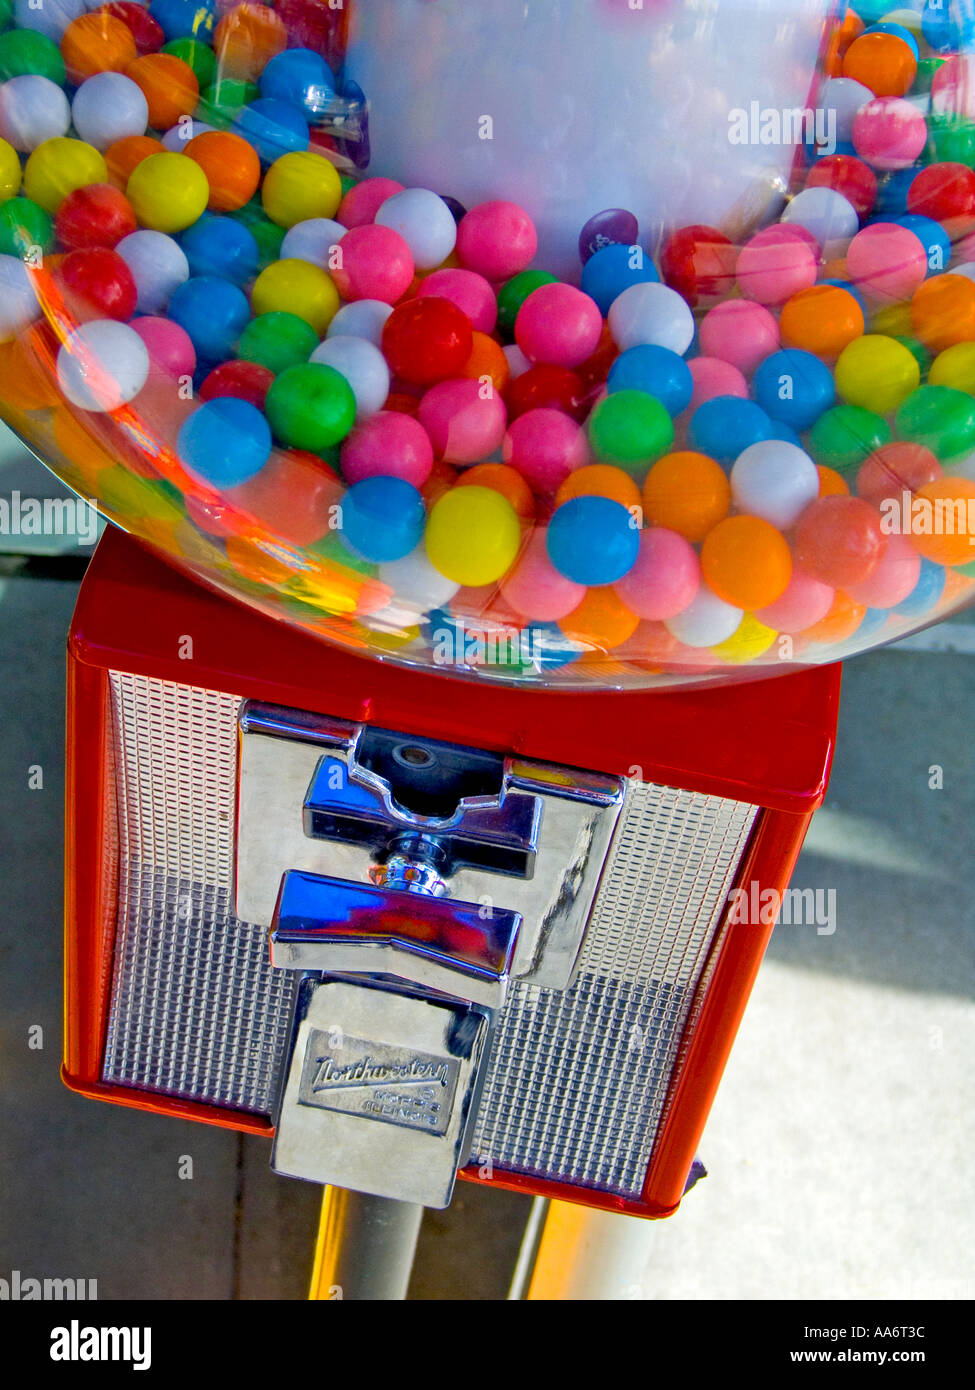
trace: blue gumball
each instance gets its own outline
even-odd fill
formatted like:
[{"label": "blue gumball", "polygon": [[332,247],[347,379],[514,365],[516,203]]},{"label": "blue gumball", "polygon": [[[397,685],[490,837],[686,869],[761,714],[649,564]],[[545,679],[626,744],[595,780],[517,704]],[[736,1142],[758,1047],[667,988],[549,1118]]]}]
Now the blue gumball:
[{"label": "blue gumball", "polygon": [[309,145],[309,127],[303,111],[290,103],[274,98],[262,97],[240,111],[234,130],[252,145],[263,163],[270,164],[286,153],[306,151]]},{"label": "blue gumball", "polygon": [[160,25],[168,42],[187,37],[206,42],[211,41],[216,23],[216,6],[206,0],[152,0],[148,12]]},{"label": "blue gumball", "polygon": [[635,284],[658,282],[660,277],[650,256],[638,245],[631,246],[614,244],[597,251],[587,262],[583,270],[581,283],[583,291],[595,300],[603,315],[607,315],[611,306],[618,296]]},{"label": "blue gumball", "polygon": [[889,221],[893,217],[907,214],[907,198],[908,192],[918,172],[916,167],[911,167],[893,172],[885,179],[879,180],[876,203],[870,221],[884,220]]},{"label": "blue gumball", "polygon": [[629,572],[637,561],[639,550],[639,534],[629,510],[620,503],[603,496],[580,496],[569,500],[556,509],[549,523],[547,541],[549,558],[559,573],[577,583],[589,586],[602,586],[615,583]]},{"label": "blue gumball", "polygon": [[936,53],[955,53],[965,49],[975,36],[975,17],[968,3],[959,4],[957,0],[952,3],[947,0],[927,0],[922,13],[921,24],[922,34],[929,47]]},{"label": "blue gumball", "polygon": [[951,239],[942,225],[933,219],[919,214],[905,214],[894,219],[896,223],[915,233],[926,249],[928,265],[928,277],[942,273],[947,269],[952,252]]},{"label": "blue gumball", "polygon": [[257,274],[259,261],[259,249],[255,238],[245,225],[233,218],[205,214],[178,239],[188,260],[191,276],[215,276],[243,286]]},{"label": "blue gumball", "polygon": [[251,317],[250,305],[243,291],[230,281],[215,276],[196,276],[188,280],[176,290],[170,301],[168,315],[184,329],[190,338],[201,362],[220,363],[231,357],[241,333]]},{"label": "blue gumball", "polygon": [[722,464],[731,464],[750,445],[773,437],[775,430],[769,415],[756,403],[746,399],[730,396],[719,396],[705,402],[697,408],[691,419],[688,434],[690,447],[713,458]]},{"label": "blue gumball", "polygon": [[855,635],[858,642],[869,636],[873,636],[881,630],[890,618],[890,610],[868,608]]},{"label": "blue gumball", "polygon": [[919,47],[915,36],[904,26],[895,22],[883,21],[870,24],[863,31],[863,35],[875,33],[884,33],[893,35],[899,38],[911,48],[916,62],[920,59]]},{"label": "blue gumball", "polygon": [[318,117],[325,113],[334,100],[334,81],[329,66],[319,54],[308,48],[297,48],[284,51],[270,60],[259,78],[261,97],[279,100],[305,112],[307,116]]},{"label": "blue gumball", "polygon": [[342,503],[341,539],[344,545],[358,556],[374,563],[386,563],[401,559],[412,552],[422,541],[426,518],[424,502],[420,492],[406,481],[397,477],[380,475],[366,478],[352,485],[346,493]]},{"label": "blue gumball", "polygon": [[673,417],[689,406],[693,394],[694,384],[691,371],[684,358],[671,350],[655,344],[646,344],[627,349],[615,361],[609,373],[607,385],[610,393],[623,390],[638,390],[656,397]]},{"label": "blue gumball", "polygon": [[896,614],[913,619],[927,615],[937,604],[941,598],[947,578],[947,570],[941,565],[924,558],[921,562],[921,572],[914,590],[893,610]]},{"label": "blue gumball", "polygon": [[756,402],[774,422],[784,424],[797,432],[809,429],[824,411],[834,404],[835,390],[832,372],[820,359],[810,352],[799,349],[783,349],[769,355],[754,372],[753,385]]},{"label": "blue gumball", "polygon": [[253,478],[267,462],[272,446],[270,427],[262,412],[247,401],[229,397],[218,397],[203,404],[184,422],[178,434],[177,449],[180,459],[189,472],[211,486],[221,489],[233,488]]}]

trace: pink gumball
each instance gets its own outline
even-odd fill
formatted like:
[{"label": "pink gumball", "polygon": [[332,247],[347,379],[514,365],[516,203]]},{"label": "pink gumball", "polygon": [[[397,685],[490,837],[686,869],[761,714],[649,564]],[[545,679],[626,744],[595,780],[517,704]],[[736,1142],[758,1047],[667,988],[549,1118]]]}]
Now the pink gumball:
[{"label": "pink gumball", "polygon": [[395,476],[420,489],[429,477],[434,462],[433,447],[424,426],[411,415],[396,411],[382,411],[360,423],[345,440],[341,449],[340,461],[343,477],[350,485],[371,476]]},{"label": "pink gumball", "polygon": [[469,318],[475,331],[491,335],[496,327],[498,312],[497,299],[490,283],[481,275],[469,270],[448,268],[435,271],[424,279],[418,291],[418,297],[430,295],[451,301]]},{"label": "pink gumball", "polygon": [[812,626],[826,616],[834,602],[835,592],[833,588],[794,569],[792,577],[785,591],[774,603],[756,612],[755,617],[766,626],[778,632],[793,634]]},{"label": "pink gumball", "polygon": [[586,594],[585,587],[566,578],[555,568],[548,556],[546,529],[539,527],[532,533],[516,565],[501,583],[501,593],[504,599],[519,616],[538,622],[555,622],[565,617],[579,606]]},{"label": "pink gumball", "polygon": [[396,194],[404,191],[404,185],[388,178],[372,178],[354,186],[343,196],[336,219],[348,229],[372,224],[379,209],[385,201]]},{"label": "pink gumball", "polygon": [[881,96],[867,103],[857,113],[852,124],[852,142],[857,154],[873,168],[883,170],[896,170],[910,167],[922,152],[928,139],[927,124],[923,113],[907,99],[891,96]]},{"label": "pink gumball", "polygon": [[690,605],[700,586],[700,564],[695,550],[686,539],[675,532],[657,527],[641,532],[639,553],[636,563],[627,575],[614,586],[616,594],[631,611],[646,620],[663,621],[676,617]]},{"label": "pink gumball", "polygon": [[975,118],[975,64],[971,55],[957,54],[944,60],[934,74],[931,86],[931,109],[940,115],[948,115],[969,120]]},{"label": "pink gumball", "polygon": [[515,341],[528,358],[535,363],[571,368],[580,365],[593,355],[599,345],[603,327],[602,315],[595,301],[582,291],[566,284],[554,283],[541,286],[528,296],[518,313],[515,325]]},{"label": "pink gumball", "polygon": [[591,456],[586,433],[570,416],[559,410],[551,408],[538,408],[526,412],[511,423],[503,442],[503,458],[505,463],[517,469],[537,494],[552,495],[572,471],[589,464]]},{"label": "pink gumball", "polygon": [[749,240],[739,253],[736,270],[738,288],[745,298],[766,305],[781,305],[797,291],[813,286],[817,278],[818,254],[803,236],[795,234],[797,229],[778,226],[768,228]]},{"label": "pink gumball", "polygon": [[897,534],[890,534],[880,562],[868,579],[861,584],[850,586],[847,591],[849,595],[855,602],[871,608],[886,609],[893,608],[909,596],[917,586],[921,570],[921,557],[909,537]]},{"label": "pink gumball", "polygon": [[151,367],[175,379],[182,377],[192,377],[196,367],[196,354],[190,337],[181,326],[172,320],[153,316],[135,318],[130,325],[148,349]]},{"label": "pink gumball", "polygon": [[772,314],[760,304],[746,300],[726,300],[708,311],[700,325],[699,339],[702,354],[720,359],[731,364],[747,375],[751,373],[765,358],[778,349],[780,342],[779,326]]},{"label": "pink gumball", "polygon": [[716,397],[723,396],[748,397],[748,387],[746,379],[738,367],[717,357],[702,356],[689,360],[687,364],[691,372],[693,383],[693,392],[688,411],[692,412],[701,404]]},{"label": "pink gumball", "polygon": [[848,278],[859,288],[876,298],[896,300],[909,299],[928,274],[927,250],[915,232],[892,223],[877,222],[863,229],[854,236],[847,249],[846,262]]},{"label": "pink gumball", "polygon": [[406,292],[414,278],[414,263],[410,249],[404,238],[393,229],[370,224],[359,226],[347,232],[338,244],[342,263],[332,268],[331,275],[343,299],[347,301],[371,299],[394,305]]},{"label": "pink gumball", "polygon": [[507,422],[506,410],[498,392],[484,393],[479,380],[455,379],[440,383],[426,392],[419,407],[418,418],[430,437],[437,457],[447,463],[464,465],[483,461],[502,445]]},{"label": "pink gumball", "polygon": [[463,267],[480,273],[491,282],[505,281],[528,267],[537,252],[538,240],[534,224],[525,210],[512,202],[492,201],[478,205],[464,216],[458,227],[457,254]]}]

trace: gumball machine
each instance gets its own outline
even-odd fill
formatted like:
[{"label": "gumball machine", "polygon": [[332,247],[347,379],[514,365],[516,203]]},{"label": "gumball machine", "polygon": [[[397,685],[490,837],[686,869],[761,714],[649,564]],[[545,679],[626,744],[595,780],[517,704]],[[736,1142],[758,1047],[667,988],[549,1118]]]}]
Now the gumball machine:
[{"label": "gumball machine", "polygon": [[956,611],[975,586],[975,137],[967,73],[975,30],[964,6],[836,9],[824,0],[642,0],[496,0],[364,0],[28,6],[0,4],[0,395],[3,417],[51,468],[114,521],[87,573],[69,643],[68,1085],[92,1097],[270,1136],[275,1171],[328,1186],[317,1285],[380,1298],[402,1295],[420,1210],[449,1203],[457,1177],[639,1218],[674,1212],[773,921],[736,916],[731,900],[781,894],[829,775],[842,659]]}]

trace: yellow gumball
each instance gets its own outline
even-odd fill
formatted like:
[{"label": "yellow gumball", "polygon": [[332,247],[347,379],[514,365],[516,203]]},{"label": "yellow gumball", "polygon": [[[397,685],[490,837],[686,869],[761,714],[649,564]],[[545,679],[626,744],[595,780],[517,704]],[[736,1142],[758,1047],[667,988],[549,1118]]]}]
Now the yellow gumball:
[{"label": "yellow gumball", "polygon": [[975,395],[975,342],[966,341],[957,343],[940,352],[932,363],[928,377],[929,384],[951,387]]},{"label": "yellow gumball", "polygon": [[55,215],[64,199],[75,190],[89,185],[108,182],[108,171],[104,157],[98,150],[85,142],[67,137],[55,137],[41,143],[31,154],[24,169],[23,188],[25,196],[38,204],[51,216]]},{"label": "yellow gumball", "polygon": [[20,188],[22,176],[19,158],[17,153],[7,141],[0,139],[0,203],[16,196]]},{"label": "yellow gumball", "polygon": [[210,192],[206,175],[196,161],[183,154],[166,152],[149,156],[138,164],[128,180],[126,194],[142,227],[170,234],[184,230],[197,221],[207,208]]},{"label": "yellow gumball", "polygon": [[273,312],[287,312],[304,319],[322,338],[340,306],[339,294],[329,275],[318,266],[300,259],[288,258],[271,263],[258,277],[252,290],[252,307],[255,315]]},{"label": "yellow gumball", "polygon": [[721,660],[731,664],[746,664],[757,659],[769,651],[778,636],[776,632],[763,624],[752,613],[746,613],[736,632],[722,643],[710,649]]},{"label": "yellow gumball", "polygon": [[262,189],[262,202],[268,217],[279,226],[289,228],[301,221],[334,217],[342,198],[342,185],[336,169],[328,159],[309,151],[286,153],[272,164],[267,172]]},{"label": "yellow gumball", "polygon": [[920,384],[920,366],[910,350],[894,338],[877,334],[867,334],[852,341],[842,352],[835,367],[835,386],[843,401],[881,415],[892,414]]},{"label": "yellow gumball", "polygon": [[505,496],[493,489],[474,485],[452,489],[439,498],[430,512],[425,537],[427,555],[433,566],[448,579],[465,586],[480,587],[500,579],[516,560],[521,544],[521,526],[516,512]]}]

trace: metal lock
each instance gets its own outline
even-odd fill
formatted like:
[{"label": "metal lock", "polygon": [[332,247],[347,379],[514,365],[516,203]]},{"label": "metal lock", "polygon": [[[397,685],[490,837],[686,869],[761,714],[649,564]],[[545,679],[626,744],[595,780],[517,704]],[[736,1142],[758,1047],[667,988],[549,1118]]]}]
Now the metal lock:
[{"label": "metal lock", "polygon": [[458,1169],[464,1165],[494,1025],[511,978],[556,991],[571,985],[608,850],[624,800],[622,780],[267,706],[246,703],[240,714],[236,907],[238,919],[269,925],[273,967],[303,972],[278,1114],[272,1167],[289,1175],[431,1206],[447,1206]]}]

